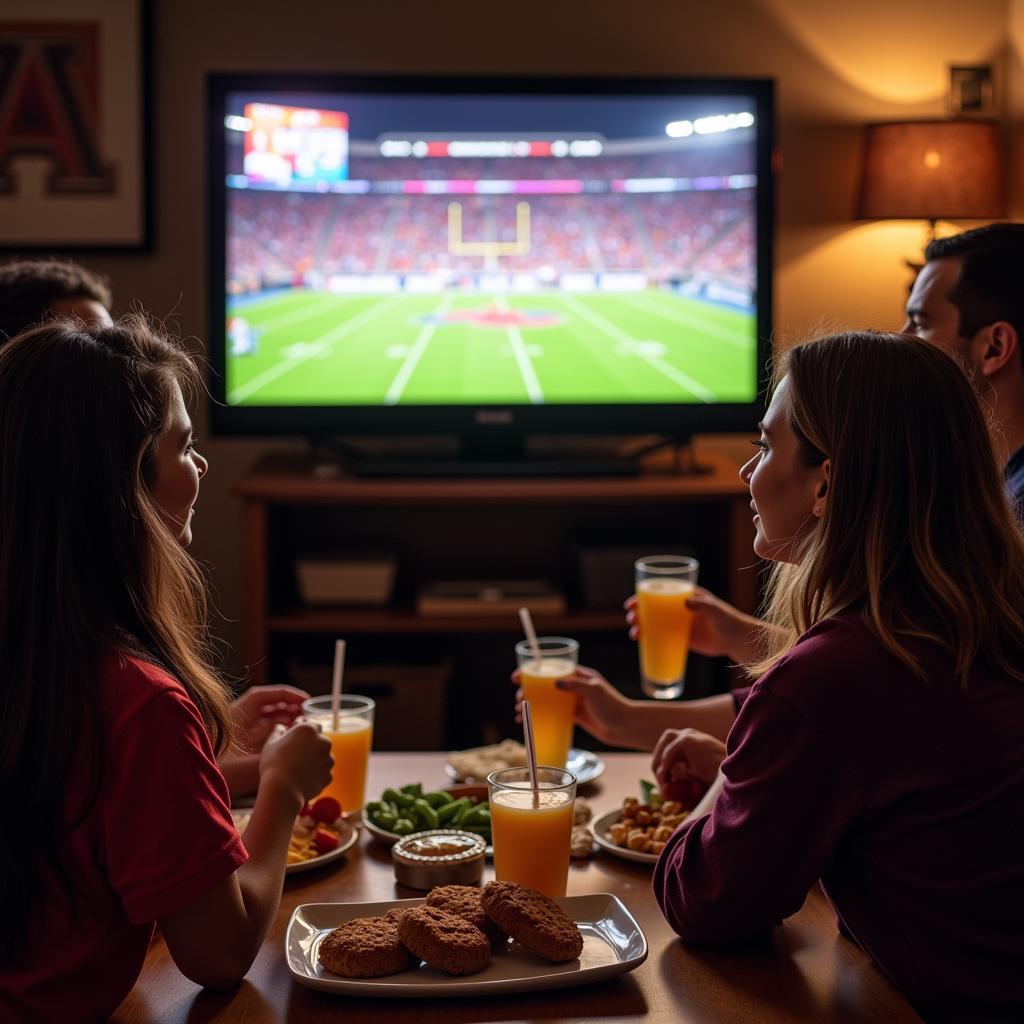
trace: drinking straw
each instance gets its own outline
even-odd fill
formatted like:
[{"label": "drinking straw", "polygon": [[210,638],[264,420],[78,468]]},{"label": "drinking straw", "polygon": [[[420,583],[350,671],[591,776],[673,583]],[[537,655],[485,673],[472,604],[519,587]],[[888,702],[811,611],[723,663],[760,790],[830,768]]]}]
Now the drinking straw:
[{"label": "drinking straw", "polygon": [[339,729],[339,708],[345,657],[346,643],[344,639],[336,639],[332,684],[332,731],[337,733]]},{"label": "drinking straw", "polygon": [[537,767],[537,760],[532,723],[530,704],[529,700],[522,700],[522,713],[524,736],[527,750],[528,766],[533,795],[533,802],[535,808],[539,805],[539,785]]},{"label": "drinking straw", "polygon": [[528,608],[520,607],[518,613],[523,629],[533,657],[539,670],[541,660],[541,654],[537,637],[532,621],[532,618]]}]

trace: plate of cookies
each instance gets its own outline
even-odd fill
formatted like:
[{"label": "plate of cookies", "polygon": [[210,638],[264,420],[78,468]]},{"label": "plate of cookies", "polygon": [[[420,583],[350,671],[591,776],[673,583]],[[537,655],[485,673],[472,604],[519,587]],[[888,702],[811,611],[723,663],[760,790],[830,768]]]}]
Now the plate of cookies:
[{"label": "plate of cookies", "polygon": [[[521,767],[527,764],[526,747],[518,741],[508,739],[498,743],[451,752],[444,768],[449,777],[458,782],[486,782],[487,776],[494,771],[512,767]],[[565,768],[576,776],[578,785],[584,785],[598,778],[605,770],[605,762],[592,752],[576,748],[570,748]]]},{"label": "plate of cookies", "polygon": [[623,800],[622,808],[605,813],[592,821],[590,827],[596,844],[606,851],[627,860],[650,864],[656,863],[663,848],[675,830],[688,816],[688,810],[679,801],[656,801],[652,804],[630,797]]},{"label": "plate of cookies", "polygon": [[513,882],[492,882],[483,887],[448,885],[433,889],[427,898],[367,903],[326,903],[298,905],[290,918],[285,939],[286,960],[292,977],[304,986],[341,995],[417,998],[496,995],[588,984],[630,971],[643,964],[648,952],[646,938],[632,914],[616,896],[602,892],[554,900]]}]

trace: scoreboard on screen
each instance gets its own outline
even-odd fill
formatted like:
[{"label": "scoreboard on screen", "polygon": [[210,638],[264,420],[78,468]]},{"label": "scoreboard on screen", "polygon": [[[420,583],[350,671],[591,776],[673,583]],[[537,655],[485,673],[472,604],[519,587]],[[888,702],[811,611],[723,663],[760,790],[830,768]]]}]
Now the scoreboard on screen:
[{"label": "scoreboard on screen", "polygon": [[262,103],[253,103],[245,105],[245,116],[249,121],[244,140],[244,173],[250,184],[283,189],[344,181],[348,178],[349,143],[349,118],[345,112],[291,107]]}]

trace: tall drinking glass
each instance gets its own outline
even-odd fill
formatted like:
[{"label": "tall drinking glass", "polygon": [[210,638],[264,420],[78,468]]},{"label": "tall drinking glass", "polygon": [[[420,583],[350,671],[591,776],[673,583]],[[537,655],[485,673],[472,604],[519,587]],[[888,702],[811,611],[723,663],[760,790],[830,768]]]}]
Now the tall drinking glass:
[{"label": "tall drinking glass", "polygon": [[303,714],[306,719],[319,724],[323,734],[330,739],[334,763],[331,782],[319,796],[329,795],[338,800],[344,812],[355,813],[362,809],[365,798],[365,786],[369,756],[371,748],[375,702],[370,698],[342,693],[339,702],[338,730],[333,728],[332,695],[312,697],[303,702]]},{"label": "tall drinking glass", "polygon": [[531,645],[526,641],[518,641],[515,648],[524,698],[530,702],[537,760],[541,765],[562,768],[566,766],[573,735],[576,700],[575,695],[558,689],[555,682],[572,674],[577,667],[579,644],[574,640],[562,637],[540,637],[538,641],[540,660],[535,659]]},{"label": "tall drinking glass", "polygon": [[516,882],[554,898],[566,896],[574,802],[576,793],[576,776],[564,769],[538,767],[539,793],[532,792],[528,767],[505,769],[493,772],[488,777],[495,873],[497,880]]},{"label": "tall drinking glass", "polygon": [[692,615],[686,604],[697,583],[699,562],[691,557],[669,555],[646,556],[635,563],[635,572],[642,688],[645,694],[656,699],[673,699],[682,695],[688,654]]}]

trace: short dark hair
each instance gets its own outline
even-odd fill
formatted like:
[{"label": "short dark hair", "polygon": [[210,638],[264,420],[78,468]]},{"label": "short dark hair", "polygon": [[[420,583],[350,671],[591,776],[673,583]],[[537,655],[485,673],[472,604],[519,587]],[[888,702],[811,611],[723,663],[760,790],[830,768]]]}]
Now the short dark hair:
[{"label": "short dark hair", "polygon": [[57,301],[78,299],[93,300],[110,310],[112,306],[112,296],[107,278],[71,261],[55,258],[19,259],[0,264],[0,346],[27,328],[45,321]]},{"label": "short dark hair", "polygon": [[962,262],[956,281],[947,297],[960,311],[960,335],[968,338],[987,325],[999,321],[1008,322],[1015,328],[1024,351],[1024,223],[998,223],[984,226],[930,242],[925,251],[925,260],[957,259]]}]

